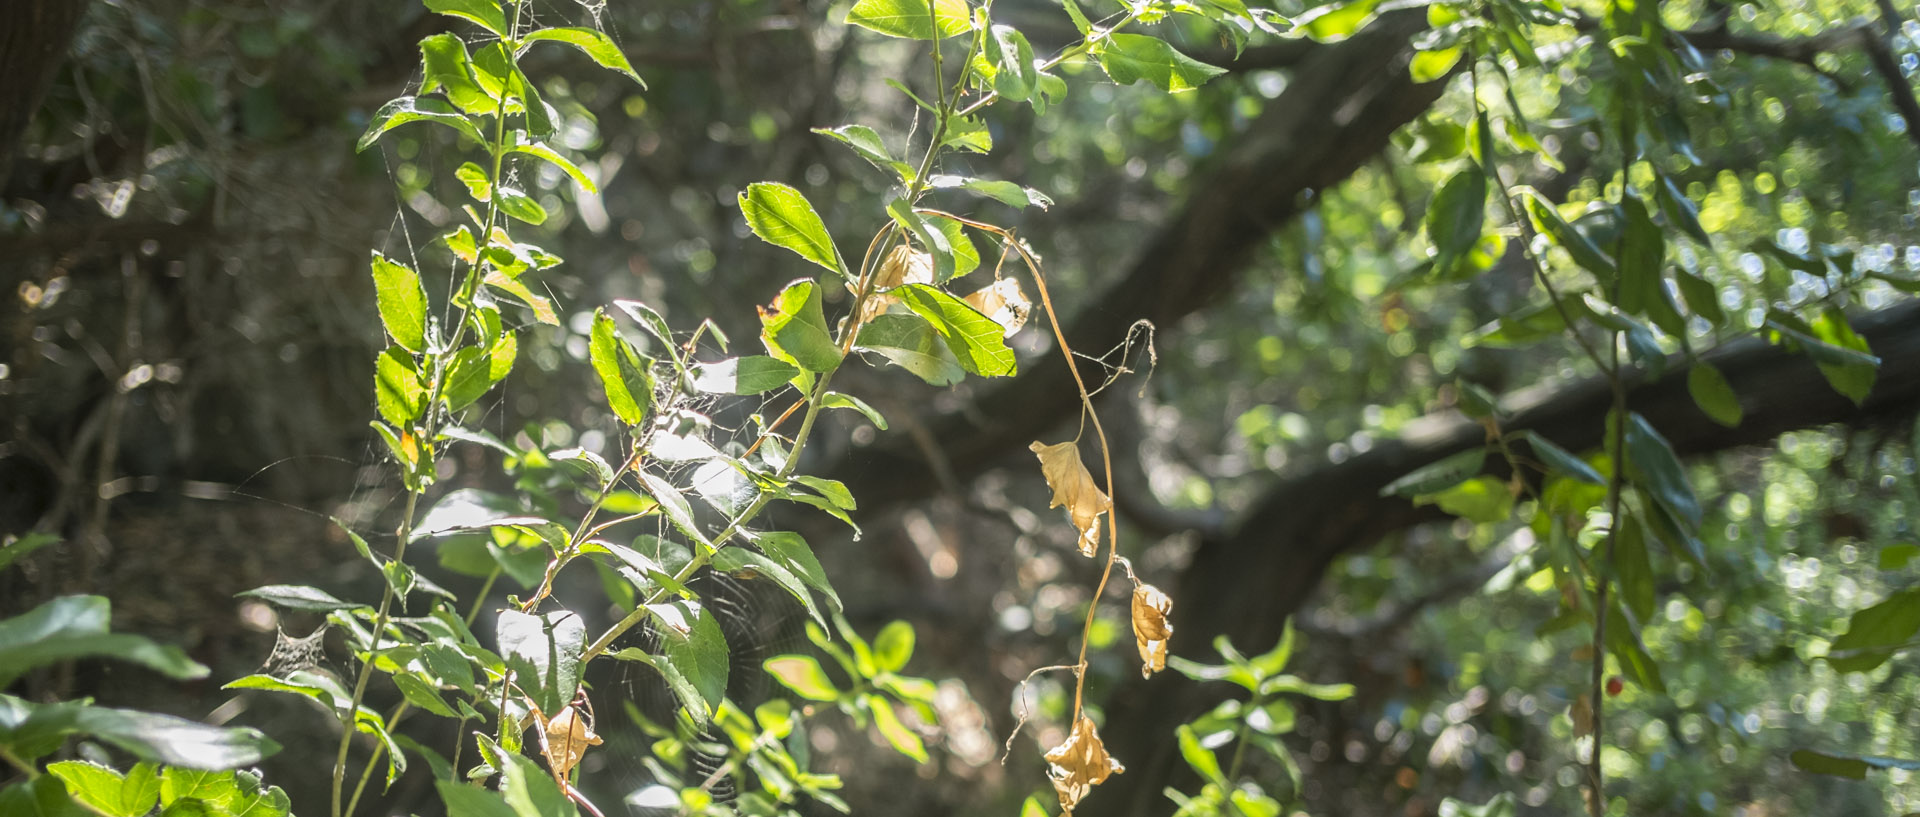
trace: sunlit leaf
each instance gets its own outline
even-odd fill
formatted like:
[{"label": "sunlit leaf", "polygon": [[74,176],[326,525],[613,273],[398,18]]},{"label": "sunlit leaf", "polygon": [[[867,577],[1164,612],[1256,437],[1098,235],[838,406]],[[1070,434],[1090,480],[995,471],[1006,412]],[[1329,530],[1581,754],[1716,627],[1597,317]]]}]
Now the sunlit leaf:
[{"label": "sunlit leaf", "polygon": [[860,0],[848,11],[847,22],[888,36],[922,40],[936,40],[936,25],[939,38],[951,37],[971,30],[971,16],[966,0],[935,0],[931,3],[920,0]]},{"label": "sunlit leaf", "polygon": [[601,66],[615,71],[631,79],[643,88],[647,87],[616,43],[605,32],[581,27],[555,27],[535,30],[522,38],[522,44],[528,44],[544,41],[561,43],[572,47],[587,55]]},{"label": "sunlit leaf", "polygon": [[1097,56],[1103,68],[1113,81],[1122,85],[1129,85],[1144,79],[1164,91],[1179,92],[1195,89],[1215,76],[1225,73],[1223,69],[1200,62],[1180,53],[1162,39],[1144,35],[1115,33],[1103,38],[1097,50]]}]

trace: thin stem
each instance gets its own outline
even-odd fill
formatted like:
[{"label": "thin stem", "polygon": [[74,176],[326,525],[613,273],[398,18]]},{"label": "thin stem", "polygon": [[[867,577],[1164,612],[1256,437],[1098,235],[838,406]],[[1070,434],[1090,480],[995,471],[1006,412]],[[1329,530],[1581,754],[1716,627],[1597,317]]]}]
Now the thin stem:
[{"label": "thin stem", "polygon": [[463,623],[469,628],[473,625],[497,579],[502,575],[503,570],[497,563],[484,581],[476,596],[474,603],[463,619]]},{"label": "thin stem", "polygon": [[[382,742],[377,744],[370,755],[348,802],[346,808],[349,815],[354,811],[366,787],[377,764],[384,756],[386,744]],[[403,700],[387,718],[387,727],[390,731],[396,728],[398,724],[410,710],[410,703]]]},{"label": "thin stem", "polygon": [[[382,597],[378,607],[367,656],[359,670],[352,694],[342,715],[342,733],[336,752],[332,776],[331,817],[352,817],[353,805],[343,806],[342,799],[347,759],[355,729],[356,717],[369,684],[381,639],[389,622],[391,605],[394,595],[392,583],[382,581]],[[463,339],[473,310],[473,299],[479,283],[481,267],[477,259],[466,271],[459,303],[459,316],[448,344],[435,358],[433,383],[422,425],[422,447],[431,465],[433,447],[441,414],[439,409],[447,378],[449,351],[457,348]],[[495,112],[494,138],[490,146],[492,165],[488,213],[477,242],[484,248],[491,240],[492,226],[499,213],[501,196],[499,176],[504,162],[507,113],[503,99]],[[393,561],[404,564],[405,553],[414,523],[414,516],[423,488],[416,479],[409,491],[399,526]],[[516,2],[509,33],[517,32],[525,4]]]}]

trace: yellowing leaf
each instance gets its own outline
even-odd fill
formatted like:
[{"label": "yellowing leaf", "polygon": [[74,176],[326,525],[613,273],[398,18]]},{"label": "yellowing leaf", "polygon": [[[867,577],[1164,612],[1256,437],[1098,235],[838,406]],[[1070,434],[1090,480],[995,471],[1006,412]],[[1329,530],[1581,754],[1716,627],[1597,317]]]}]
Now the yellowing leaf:
[{"label": "yellowing leaf", "polygon": [[1143,662],[1141,670],[1143,678],[1165,669],[1168,645],[1173,629],[1167,618],[1173,605],[1172,598],[1152,585],[1141,584],[1136,586],[1132,597],[1131,612],[1133,630],[1136,637],[1136,645]]},{"label": "yellowing leaf", "polygon": [[1016,278],[1002,278],[992,284],[962,298],[964,302],[1002,326],[1004,331],[1004,337],[1011,337],[1023,326],[1031,310],[1031,303],[1024,294]]},{"label": "yellowing leaf", "polygon": [[1091,474],[1082,462],[1076,442],[1045,445],[1036,441],[1029,447],[1040,459],[1044,477],[1054,493],[1049,507],[1066,506],[1075,527],[1080,531],[1078,546],[1083,555],[1093,557],[1098,549],[1098,515],[1112,509],[1111,499],[1096,486]]},{"label": "yellowing leaf", "polygon": [[1109,776],[1123,772],[1125,767],[1108,755],[1092,721],[1082,714],[1066,741],[1050,750],[1044,756],[1050,765],[1048,774],[1065,812],[1070,814],[1080,800],[1090,792],[1092,786],[1104,782]]},{"label": "yellowing leaf", "polygon": [[594,733],[586,716],[575,706],[569,705],[543,725],[542,752],[557,780],[564,780],[583,757],[588,747],[602,744],[602,738]]}]

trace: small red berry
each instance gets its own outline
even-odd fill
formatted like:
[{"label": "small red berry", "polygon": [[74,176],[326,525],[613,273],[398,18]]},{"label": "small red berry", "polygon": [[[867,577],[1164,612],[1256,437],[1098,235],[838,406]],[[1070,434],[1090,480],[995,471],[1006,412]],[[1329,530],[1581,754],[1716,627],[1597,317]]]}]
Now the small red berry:
[{"label": "small red berry", "polygon": [[1612,676],[1607,679],[1605,686],[1606,693],[1610,697],[1618,696],[1622,691],[1624,687],[1622,679],[1618,676]]}]

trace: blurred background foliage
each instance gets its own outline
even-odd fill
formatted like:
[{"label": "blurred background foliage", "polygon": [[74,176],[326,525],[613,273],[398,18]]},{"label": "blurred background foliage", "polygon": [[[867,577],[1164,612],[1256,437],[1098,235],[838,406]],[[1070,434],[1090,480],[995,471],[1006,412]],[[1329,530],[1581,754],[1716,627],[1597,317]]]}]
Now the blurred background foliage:
[{"label": "blurred background foliage", "polygon": [[[379,583],[324,521],[331,513],[371,530],[396,509],[365,420],[377,323],[363,266],[368,247],[444,269],[449,253],[418,238],[455,219],[454,152],[436,128],[403,132],[381,152],[352,153],[371,110],[418,80],[416,41],[450,25],[407,2],[96,1],[88,7],[0,186],[0,265],[8,284],[0,365],[0,532],[52,531],[66,540],[0,573],[0,614],[64,591],[112,596],[117,629],[173,638],[226,680],[259,667],[284,621],[233,592],[295,578],[353,595]],[[1105,399],[1122,426],[1121,510],[1142,578],[1173,588],[1196,553],[1284,487],[1450,415],[1464,383],[1496,393],[1554,391],[1594,372],[1567,342],[1492,349],[1463,339],[1535,294],[1525,265],[1494,257],[1469,281],[1425,275],[1424,208],[1463,157],[1471,89],[1457,73],[1369,156],[1293,198],[1199,305],[1173,311]],[[928,123],[887,78],[921,89],[924,51],[833,23],[847,4],[783,0],[579,4],[534,1],[535,15],[604,26],[647,80],[646,92],[556,55],[529,71],[564,118],[558,143],[591,156],[601,195],[586,195],[551,168],[518,181],[557,214],[541,228],[567,263],[539,282],[563,306],[562,327],[526,327],[521,364],[484,425],[525,445],[605,447],[613,426],[590,387],[585,335],[594,305],[636,296],[688,327],[709,316],[737,339],[757,334],[753,310],[793,274],[778,251],[751,239],[733,202],[752,180],[796,185],[854,247],[889,179],[809,128],[864,122],[897,147]],[[1876,770],[1861,782],[1809,775],[1787,763],[1792,750],[1920,757],[1920,709],[1911,650],[1867,673],[1839,673],[1819,658],[1852,613],[1916,582],[1914,405],[1898,405],[1746,447],[1684,446],[1709,516],[1704,567],[1659,554],[1658,610],[1643,634],[1668,683],[1664,696],[1632,685],[1610,703],[1608,767],[1626,814],[1899,814],[1920,809],[1910,772]],[[927,482],[917,496],[862,508],[866,538],[809,533],[861,631],[903,617],[920,633],[913,674],[942,680],[938,723],[920,723],[934,760],[916,768],[870,734],[816,730],[817,768],[843,775],[856,813],[1009,813],[1043,784],[1038,748],[1059,743],[1072,686],[1046,677],[1017,692],[1018,681],[1066,652],[1095,567],[1072,557],[1072,535],[1041,519],[1044,489],[1022,449],[948,463],[940,451],[1024,408],[986,390],[937,392],[898,372],[849,369],[844,386],[893,418],[890,433],[848,419],[812,454],[846,472],[915,465],[864,479]],[[1294,673],[1357,687],[1345,702],[1301,701],[1288,745],[1305,770],[1299,805],[1310,814],[1424,815],[1507,791],[1527,814],[1572,814],[1581,804],[1569,706],[1583,681],[1582,635],[1552,628],[1560,593],[1535,563],[1529,528],[1434,519],[1353,547],[1295,599],[1251,571],[1241,583],[1176,597],[1176,611],[1274,603],[1298,612]],[[1669,260],[1712,281],[1729,327],[1691,326],[1697,348],[1754,334],[1769,304],[1825,297],[1826,288],[1753,246],[1850,251],[1856,268],[1895,277],[1919,274],[1920,155],[1897,103],[1920,59],[1912,12],[1860,1],[1673,2],[1660,7],[1670,29],[1702,31],[1704,75],[1718,91],[1674,109],[1692,143],[1658,160],[1694,203],[1714,244],[1677,247]],[[1136,314],[1095,315],[1098,295],[1139,282],[1130,264],[1268,133],[1291,99],[1331,80],[1304,68],[1334,49],[1366,48],[1365,71],[1404,73],[1407,35],[1335,44],[1257,40],[1247,49],[1162,32],[1230,73],[1187,95],[1113,86],[1089,66],[1065,66],[1072,90],[1056,115],[1006,108],[989,117],[994,148],[944,169],[1028,183],[1059,203],[1046,212],[951,200],[1019,231],[1042,252],[1067,320],[1126,326]],[[1515,96],[1554,162],[1508,156],[1507,177],[1573,202],[1602,198],[1621,164],[1594,135],[1612,101],[1585,32],[1538,28],[1546,68],[1515,68]],[[263,767],[297,802],[315,802],[328,741],[318,720],[293,707],[88,665],[23,681],[29,694],[76,693],[215,720],[247,715],[289,748]],[[610,746],[583,767],[599,802],[616,802],[645,783],[644,739],[618,737],[619,707],[597,697]],[[1041,50],[1073,33],[1056,4],[1002,0]],[[1122,650],[1094,655],[1090,700],[1126,695],[1134,666]],[[431,813],[431,786],[403,778],[381,808]],[[452,462],[441,484],[487,488],[488,462]],[[1870,279],[1853,294],[1862,311],[1900,299],[1893,284]],[[1129,814],[1173,811],[1156,787],[1130,790]],[[1898,71],[1890,87],[1862,39],[1884,37]],[[1052,341],[1034,331],[1019,336],[1023,362],[1039,359]],[[1023,713],[1034,717],[1003,768],[999,748]],[[1096,649],[1125,639],[1120,618],[1096,629]],[[1111,330],[1081,350],[1097,355],[1124,337]],[[1212,660],[1202,637],[1174,652]],[[757,405],[715,416],[737,426]]]}]

